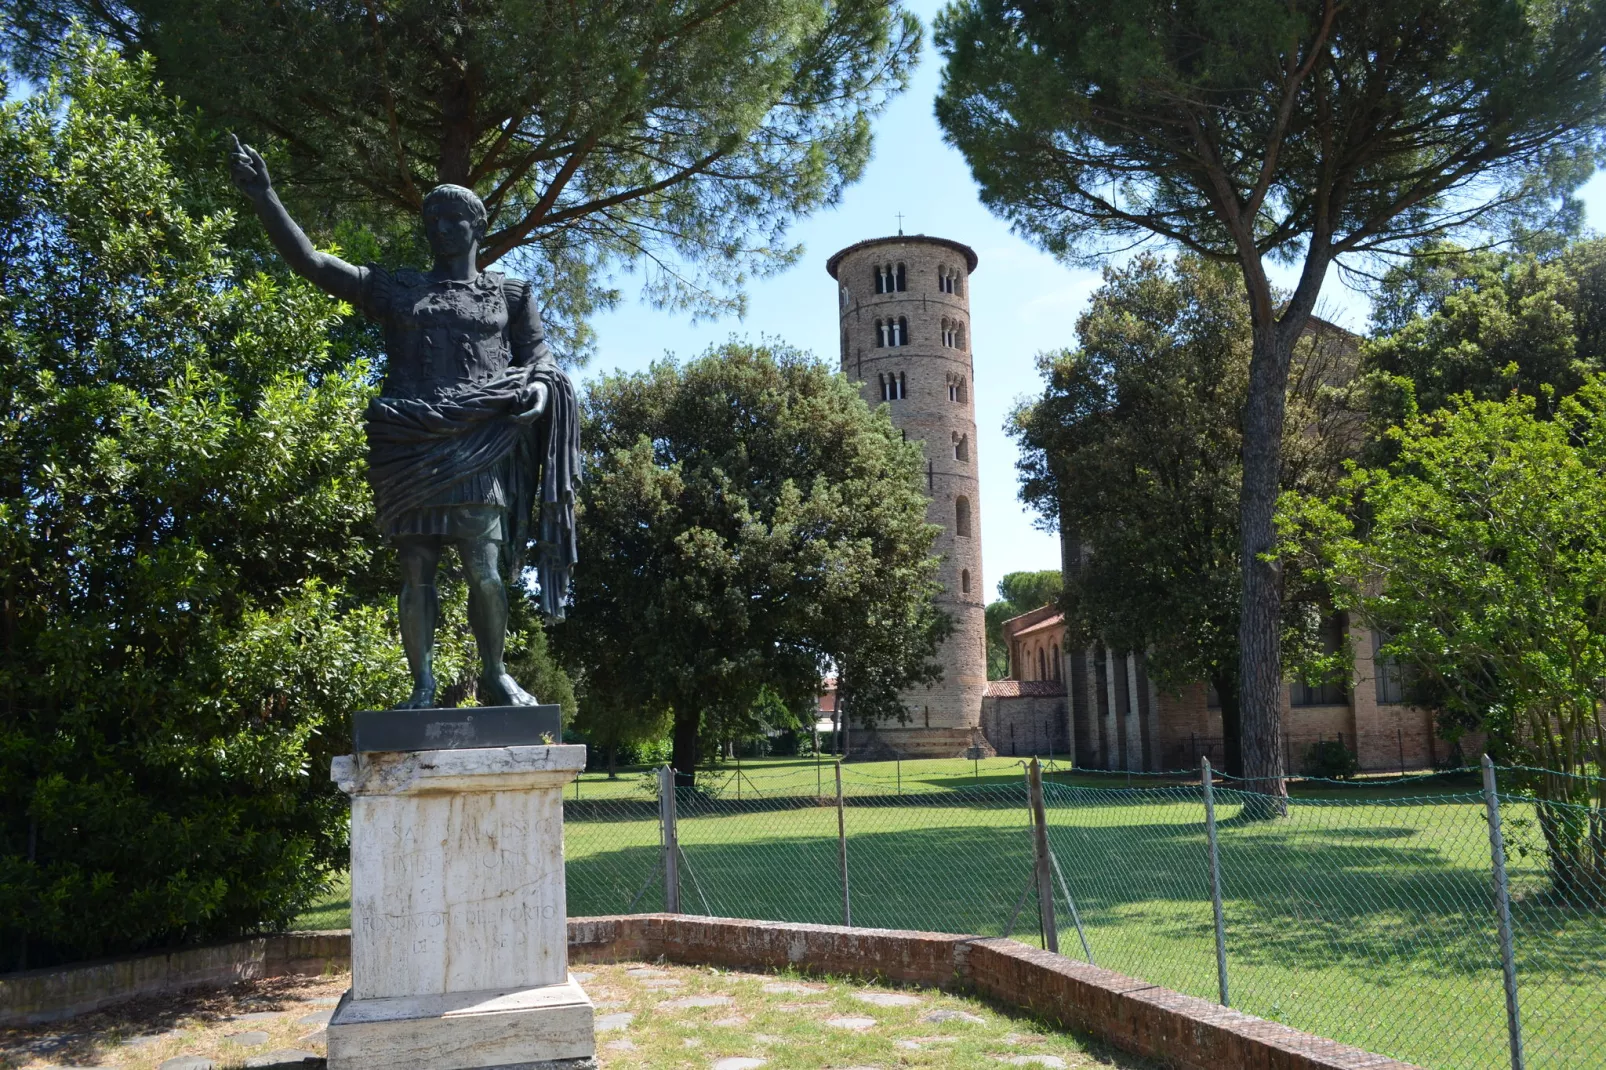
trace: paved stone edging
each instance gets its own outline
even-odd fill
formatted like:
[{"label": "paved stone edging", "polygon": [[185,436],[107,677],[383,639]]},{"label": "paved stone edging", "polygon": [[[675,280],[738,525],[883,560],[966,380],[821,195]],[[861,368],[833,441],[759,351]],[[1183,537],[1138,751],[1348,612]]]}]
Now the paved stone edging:
[{"label": "paved stone edging", "polygon": [[[569,949],[572,962],[665,960],[688,965],[785,968],[972,991],[1099,1037],[1126,1051],[1167,1061],[1181,1070],[1416,1070],[1406,1064],[1009,940],[965,935],[794,924],[685,915],[647,914],[569,919]],[[212,947],[64,968],[0,976],[0,1026],[54,1021],[137,996],[226,985],[238,980],[289,974],[315,974],[349,965],[349,931],[283,934]]]}]

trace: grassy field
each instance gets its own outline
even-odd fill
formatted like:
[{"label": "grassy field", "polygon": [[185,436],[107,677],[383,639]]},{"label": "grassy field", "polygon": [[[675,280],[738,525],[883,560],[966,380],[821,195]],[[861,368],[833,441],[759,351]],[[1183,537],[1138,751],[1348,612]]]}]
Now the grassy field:
[{"label": "grassy field", "polygon": [[603,1070],[717,1070],[763,1066],[770,1070],[823,1070],[827,1068],[891,1066],[951,1070],[992,1070],[1011,1064],[1038,1068],[1116,1067],[1139,1070],[1153,1065],[1084,1041],[1020,1015],[1002,1013],[983,1002],[933,990],[883,988],[830,978],[761,974],[667,965],[622,964],[577,966],[574,970],[598,1006],[598,1062]]},{"label": "grassy field", "polygon": [[[1299,785],[1286,819],[1246,822],[1235,793],[1217,789],[1231,1005],[1437,1070],[1505,1066],[1504,1004],[1490,895],[1487,828],[1474,782],[1439,780],[1363,786]],[[1031,850],[1020,764],[1011,758],[980,763],[916,762],[845,767],[852,922],[858,925],[1003,934],[1031,875]],[[1196,785],[1152,779],[1081,773],[1048,778],[1050,838],[1094,962],[1149,981],[1214,1000],[1217,988],[1202,806]],[[682,910],[828,924],[843,921],[834,809],[815,796],[815,764],[795,761],[744,765],[740,799],[726,771],[718,790],[681,793]],[[1505,820],[1513,843],[1515,918],[1528,1062],[1532,1068],[1606,1066],[1606,918],[1547,902],[1537,833],[1522,804],[1510,804]],[[656,805],[642,781],[588,779],[567,800],[566,844],[571,916],[662,909]],[[1063,892],[1056,903],[1061,951],[1080,957],[1081,941]],[[338,892],[304,923],[344,925],[345,897]],[[1011,935],[1036,941],[1036,902],[1026,899]],[[828,765],[818,775],[827,792],[835,792]]]}]

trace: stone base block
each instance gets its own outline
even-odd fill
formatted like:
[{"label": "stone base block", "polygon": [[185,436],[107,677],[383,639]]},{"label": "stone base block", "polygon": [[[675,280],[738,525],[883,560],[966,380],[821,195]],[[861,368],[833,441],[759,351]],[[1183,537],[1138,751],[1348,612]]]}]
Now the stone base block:
[{"label": "stone base block", "polygon": [[564,983],[507,992],[494,990],[419,997],[395,997],[354,1000],[348,990],[333,1014],[327,1030],[328,1070],[587,1070],[594,1065],[594,1009],[586,993],[572,979]]}]

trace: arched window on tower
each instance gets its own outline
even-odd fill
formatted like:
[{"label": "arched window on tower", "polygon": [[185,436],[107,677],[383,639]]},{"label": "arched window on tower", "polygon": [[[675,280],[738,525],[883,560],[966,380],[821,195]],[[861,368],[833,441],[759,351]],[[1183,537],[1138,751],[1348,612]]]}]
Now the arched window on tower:
[{"label": "arched window on tower", "polygon": [[962,324],[956,322],[954,325],[954,331],[952,344],[954,348],[965,349],[965,332]]},{"label": "arched window on tower", "polygon": [[967,497],[961,496],[955,500],[955,510],[956,534],[961,537],[971,537],[971,503]]},{"label": "arched window on tower", "polygon": [[962,376],[956,378],[956,396],[955,400],[960,403],[964,403],[968,402],[968,396],[966,379]]},{"label": "arched window on tower", "polygon": [[946,347],[952,348],[956,346],[957,332],[957,324],[947,319],[941,320],[941,327],[942,345]]},{"label": "arched window on tower", "polygon": [[955,270],[945,265],[940,265],[938,271],[939,292],[951,294],[955,292]]},{"label": "arched window on tower", "polygon": [[897,374],[896,391],[896,398],[901,399],[906,398],[906,385],[905,374],[901,372]]},{"label": "arched window on tower", "polygon": [[890,322],[877,319],[875,322],[875,347],[880,348],[889,345]]},{"label": "arched window on tower", "polygon": [[894,274],[895,286],[896,292],[905,292],[907,287],[907,275],[906,266],[902,263],[897,263]]},{"label": "arched window on tower", "polygon": [[887,269],[885,265],[877,265],[874,270],[874,275],[875,293],[880,294],[886,293],[890,291],[890,280],[887,273]]},{"label": "arched window on tower", "polygon": [[971,591],[971,581],[968,569],[964,569],[961,573],[961,592],[968,595]]},{"label": "arched window on tower", "polygon": [[967,435],[953,432],[953,447],[955,460],[965,462],[970,461],[970,453]]},{"label": "arched window on tower", "polygon": [[907,317],[899,316],[893,325],[893,340],[891,344],[895,346],[901,346],[910,344],[910,338]]}]

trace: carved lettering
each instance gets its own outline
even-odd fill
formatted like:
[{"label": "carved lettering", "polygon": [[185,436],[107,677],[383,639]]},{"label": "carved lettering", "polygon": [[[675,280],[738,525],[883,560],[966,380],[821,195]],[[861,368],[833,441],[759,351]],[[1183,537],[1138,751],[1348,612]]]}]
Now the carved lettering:
[{"label": "carved lettering", "polygon": [[442,929],[447,923],[447,913],[433,911],[398,915],[386,914],[362,914],[358,919],[360,927],[369,932],[412,933],[423,930]]}]

